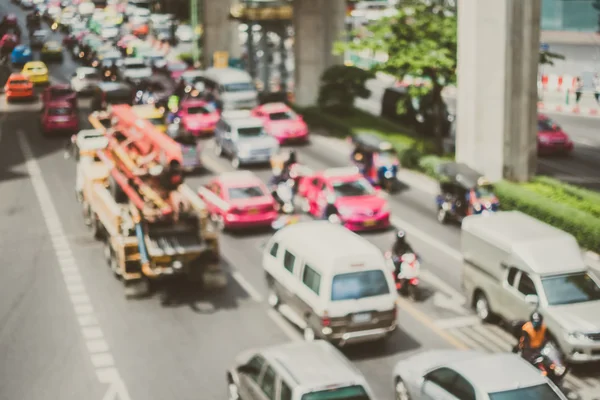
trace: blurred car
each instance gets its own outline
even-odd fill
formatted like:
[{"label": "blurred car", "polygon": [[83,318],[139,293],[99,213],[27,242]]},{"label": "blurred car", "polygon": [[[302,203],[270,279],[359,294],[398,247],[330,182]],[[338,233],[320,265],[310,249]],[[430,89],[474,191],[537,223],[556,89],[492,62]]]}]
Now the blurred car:
[{"label": "blurred car", "polygon": [[47,84],[49,81],[49,77],[48,70],[46,64],[40,61],[30,61],[25,64],[21,72],[21,74],[25,75],[31,80],[33,84]]},{"label": "blurred car", "polygon": [[114,26],[105,26],[103,27],[102,27],[100,32],[100,36],[103,40],[112,41],[116,41],[118,38],[120,32],[118,27]]},{"label": "blurred car", "polygon": [[151,32],[154,38],[161,42],[172,43],[174,42],[173,31],[171,27],[171,23],[167,21],[165,22],[151,23]]},{"label": "blurred car", "polygon": [[27,10],[28,9],[32,9],[34,6],[33,0],[21,0],[20,4],[22,8]]},{"label": "blurred car", "polygon": [[154,70],[159,72],[166,71],[167,61],[164,55],[156,50],[151,50],[153,51],[145,52],[142,56],[146,63]]},{"label": "blurred car", "polygon": [[19,43],[19,40],[17,36],[13,34],[4,34],[0,40],[0,52],[1,52],[5,54],[10,54]]},{"label": "blurred car", "polygon": [[45,44],[48,39],[49,35],[49,31],[44,29],[40,29],[33,32],[30,38],[30,44],[32,48],[41,48]]},{"label": "blurred car", "polygon": [[573,151],[574,146],[573,142],[560,126],[548,117],[548,116],[540,114],[538,117],[538,134],[537,132],[538,152],[539,155],[557,155],[555,154],[568,155]]},{"label": "blurred car", "polygon": [[123,62],[120,71],[120,78],[125,81],[134,83],[136,84],[142,81],[150,78],[153,74],[151,68],[147,66],[143,59],[133,58],[126,58]]},{"label": "blurred car", "polygon": [[98,51],[95,56],[91,63],[92,67],[101,69],[106,67],[117,66],[121,66],[123,62],[123,55],[115,48],[111,47],[106,50]]},{"label": "blurred car", "polygon": [[33,55],[30,47],[26,45],[17,45],[11,53],[11,63],[14,65],[22,65],[33,60]]},{"label": "blurred car", "polygon": [[86,67],[79,67],[75,72],[72,77],[70,83],[72,88],[76,93],[81,94],[86,94],[91,92],[96,85],[102,81],[102,77],[98,70],[94,68]]},{"label": "blurred car", "polygon": [[142,23],[135,21],[132,17],[131,22],[132,27],[131,31],[133,34],[139,38],[146,38],[146,37],[149,33],[149,28],[147,24],[146,23]]},{"label": "blurred car", "polygon": [[42,101],[43,107],[45,107],[49,104],[55,102],[67,102],[71,104],[74,108],[77,108],[77,99],[76,92],[67,84],[55,84],[46,88],[43,92],[41,97]]},{"label": "blurred car", "polygon": [[547,378],[517,354],[501,353],[492,354],[468,350],[433,350],[411,356],[398,362],[393,373],[394,391],[397,399],[425,400],[436,399],[463,399],[484,400],[517,399],[564,400],[568,398]]},{"label": "blurred car", "polygon": [[26,76],[19,73],[12,73],[9,77],[4,87],[6,99],[7,103],[16,100],[27,100],[35,98],[33,84],[30,79]]},{"label": "blurred car", "polygon": [[63,60],[62,45],[55,41],[47,41],[43,46],[40,52],[40,57],[42,61],[49,61],[54,60],[61,61]]},{"label": "blurred car", "polygon": [[169,98],[173,93],[173,89],[172,84],[165,76],[156,75],[149,78],[138,85],[138,91],[135,96],[142,96],[138,104],[153,104],[157,106],[162,106],[166,107]]},{"label": "blurred car", "polygon": [[124,54],[126,53],[129,46],[132,42],[132,41],[139,40],[136,36],[129,34],[123,36],[118,40],[117,44],[117,48]]},{"label": "blurred car", "polygon": [[76,109],[71,103],[64,101],[55,101],[47,104],[43,111],[41,119],[42,127],[42,131],[44,135],[62,132],[66,132],[73,133],[79,130],[79,122]]},{"label": "blurred car", "polygon": [[263,120],[266,132],[278,140],[280,144],[298,142],[302,142],[306,143],[309,139],[309,132],[308,127],[302,117],[294,112],[290,107],[283,103],[271,103],[257,106],[253,111],[253,115]]},{"label": "blurred car", "polygon": [[334,196],[336,207],[343,225],[353,231],[362,231],[388,228],[390,224],[390,209],[387,201],[360,173],[357,168],[352,167],[348,168],[333,168],[303,178],[300,182],[298,192],[303,210],[318,218],[323,218],[328,196]]},{"label": "blurred car", "polygon": [[213,134],[217,123],[220,117],[218,110],[213,106],[202,100],[190,99],[182,102],[180,106],[180,112],[181,124],[186,131],[197,137]]},{"label": "blurred car", "polygon": [[134,91],[133,87],[131,85],[121,82],[102,82],[94,86],[91,91],[91,107],[92,111],[105,110],[109,105],[122,104],[127,104],[131,105],[133,103]]},{"label": "blurred car", "polygon": [[187,25],[179,25],[176,29],[175,34],[176,40],[181,43],[191,43],[194,39],[194,32],[191,26]]},{"label": "blurred car", "polygon": [[209,213],[221,224],[224,229],[264,227],[269,226],[277,219],[278,214],[275,208],[275,201],[268,189],[258,176],[249,171],[236,171],[222,174],[214,179],[206,186],[206,190],[199,190],[200,197],[205,201]]},{"label": "blurred car", "polygon": [[179,86],[183,86],[185,88],[185,92],[188,93],[192,91],[192,89],[197,88],[204,90],[204,78],[203,71],[197,70],[188,70],[183,72],[180,76],[179,82]]},{"label": "blurred car", "polygon": [[49,6],[45,15],[46,19],[50,21],[53,21],[61,15],[62,10],[60,6],[52,5],[53,6]]},{"label": "blurred car", "polygon": [[183,73],[189,69],[188,64],[183,61],[179,60],[167,60],[165,71],[173,81],[177,82]]},{"label": "blurred car", "polygon": [[131,108],[137,117],[148,121],[149,122],[162,132],[167,132],[167,126],[165,118],[164,109],[157,108],[154,104],[145,104],[143,105],[135,105]]},{"label": "blurred car", "polygon": [[13,13],[11,13],[4,16],[3,17],[1,22],[2,26],[13,27],[17,25],[18,25],[18,21],[17,16]]}]

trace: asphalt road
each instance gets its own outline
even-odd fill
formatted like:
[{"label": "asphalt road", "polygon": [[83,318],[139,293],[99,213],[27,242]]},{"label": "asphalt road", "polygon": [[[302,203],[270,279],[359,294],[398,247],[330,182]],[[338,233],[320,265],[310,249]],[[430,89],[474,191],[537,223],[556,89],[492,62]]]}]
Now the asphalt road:
[{"label": "asphalt road", "polygon": [[[39,129],[39,104],[7,106],[2,98],[0,105],[0,251],[3,256],[5,277],[0,284],[0,400],[49,398],[72,399],[225,399],[225,370],[239,352],[248,348],[300,339],[299,331],[265,305],[266,288],[260,264],[261,248],[269,236],[268,232],[239,235],[223,234],[221,244],[224,266],[230,271],[230,284],[223,293],[208,294],[188,285],[163,286],[153,298],[137,301],[126,301],[121,283],[115,279],[104,261],[101,247],[83,224],[79,206],[74,197],[75,166],[73,161],[65,159],[63,149],[67,138],[43,139]],[[381,399],[391,399],[391,370],[397,360],[424,349],[456,347],[480,349],[484,351],[508,351],[513,340],[498,327],[479,325],[461,305],[460,293],[459,230],[453,226],[441,226],[435,221],[433,199],[435,188],[409,173],[405,177],[409,185],[390,199],[395,224],[407,229],[409,240],[423,259],[423,301],[418,303],[400,302],[399,330],[383,350],[367,345],[347,349],[346,353],[364,373]],[[313,143],[300,149],[300,161],[315,169],[348,165],[348,150],[344,144],[314,135]],[[215,174],[231,170],[227,160],[217,158],[212,154],[210,141],[206,141],[203,155],[206,171],[187,180],[194,189]],[[579,391],[583,400],[600,391],[599,377],[590,370],[577,370],[577,377],[569,379],[568,386]],[[52,78],[65,82],[76,66],[67,58],[63,64],[50,67]],[[363,235],[383,250],[390,248],[393,232],[383,232]],[[269,179],[269,169],[260,168],[253,171],[263,179]],[[86,121],[85,101],[82,101],[81,121]],[[0,6],[0,13],[15,7],[5,4]],[[115,397],[103,397],[112,391]]]}]

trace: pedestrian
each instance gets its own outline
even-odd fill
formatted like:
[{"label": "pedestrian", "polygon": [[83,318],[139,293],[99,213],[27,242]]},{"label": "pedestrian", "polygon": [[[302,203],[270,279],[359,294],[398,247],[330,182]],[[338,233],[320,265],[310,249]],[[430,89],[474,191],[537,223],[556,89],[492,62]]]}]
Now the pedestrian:
[{"label": "pedestrian", "polygon": [[577,77],[576,80],[576,104],[579,104],[580,99],[582,94],[583,88],[583,83],[581,79],[581,77]]},{"label": "pedestrian", "polygon": [[600,78],[598,74],[595,74],[594,77],[593,81],[594,89],[594,96],[597,103],[600,104]]}]

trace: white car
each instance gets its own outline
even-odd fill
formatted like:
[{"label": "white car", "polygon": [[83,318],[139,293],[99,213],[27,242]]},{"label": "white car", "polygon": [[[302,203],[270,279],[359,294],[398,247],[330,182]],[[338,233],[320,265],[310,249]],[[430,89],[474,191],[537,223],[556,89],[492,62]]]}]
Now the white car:
[{"label": "white car", "polygon": [[98,83],[102,81],[101,77],[99,73],[95,68],[87,67],[79,67],[73,75],[70,82],[72,89],[78,93],[85,93],[89,91]]},{"label": "white car", "polygon": [[176,30],[175,35],[178,40],[183,43],[188,43],[192,42],[194,38],[194,34],[193,30],[190,26],[186,25],[179,25]]}]

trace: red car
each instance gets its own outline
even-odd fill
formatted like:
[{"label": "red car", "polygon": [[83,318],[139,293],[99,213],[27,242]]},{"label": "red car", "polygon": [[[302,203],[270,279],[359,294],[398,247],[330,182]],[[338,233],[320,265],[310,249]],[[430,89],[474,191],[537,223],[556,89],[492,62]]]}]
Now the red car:
[{"label": "red car", "polygon": [[19,42],[19,40],[17,36],[13,34],[4,34],[0,40],[0,51],[4,53],[10,53],[16,47]]},{"label": "red car", "polygon": [[283,103],[269,103],[257,107],[252,111],[253,115],[263,120],[265,129],[269,134],[277,139],[280,144],[295,142],[307,142],[309,139],[309,132],[308,127],[302,117],[297,114],[289,107]]},{"label": "red car", "polygon": [[79,122],[76,108],[70,102],[64,101],[49,102],[45,108],[41,117],[42,129],[43,134],[46,135],[53,133],[66,132],[73,133],[79,130]]},{"label": "red car", "polygon": [[217,177],[208,185],[199,189],[198,194],[205,201],[208,210],[212,217],[226,229],[234,229],[260,227],[268,227],[277,219],[278,214],[275,208],[275,201],[264,183],[256,175],[249,171],[237,171],[223,174]]},{"label": "red car", "polygon": [[179,60],[169,60],[167,63],[166,69],[171,79],[176,82],[180,79],[181,75],[186,71],[190,69],[190,68],[186,62]]},{"label": "red car", "polygon": [[538,155],[551,155],[560,154],[567,155],[571,153],[574,147],[573,143],[567,134],[563,131],[561,127],[548,117],[545,115],[538,115],[538,131],[537,135],[538,149]]},{"label": "red car", "polygon": [[390,212],[389,205],[386,199],[382,197],[381,192],[373,187],[359,172],[357,168],[351,167],[349,168],[335,168],[304,177],[299,184],[298,194],[302,201],[302,207],[305,211],[318,218],[323,217],[328,200],[333,199],[343,225],[353,231],[362,231],[386,228],[390,226]]},{"label": "red car", "polygon": [[182,102],[180,109],[180,113],[181,123],[185,130],[195,136],[204,136],[214,133],[217,122],[219,121],[220,115],[217,109],[205,101],[197,99],[190,99]]},{"label": "red car", "polygon": [[77,93],[67,84],[56,84],[50,86],[46,88],[42,94],[42,99],[43,107],[50,103],[59,101],[63,101],[71,103],[74,108],[77,108]]}]

